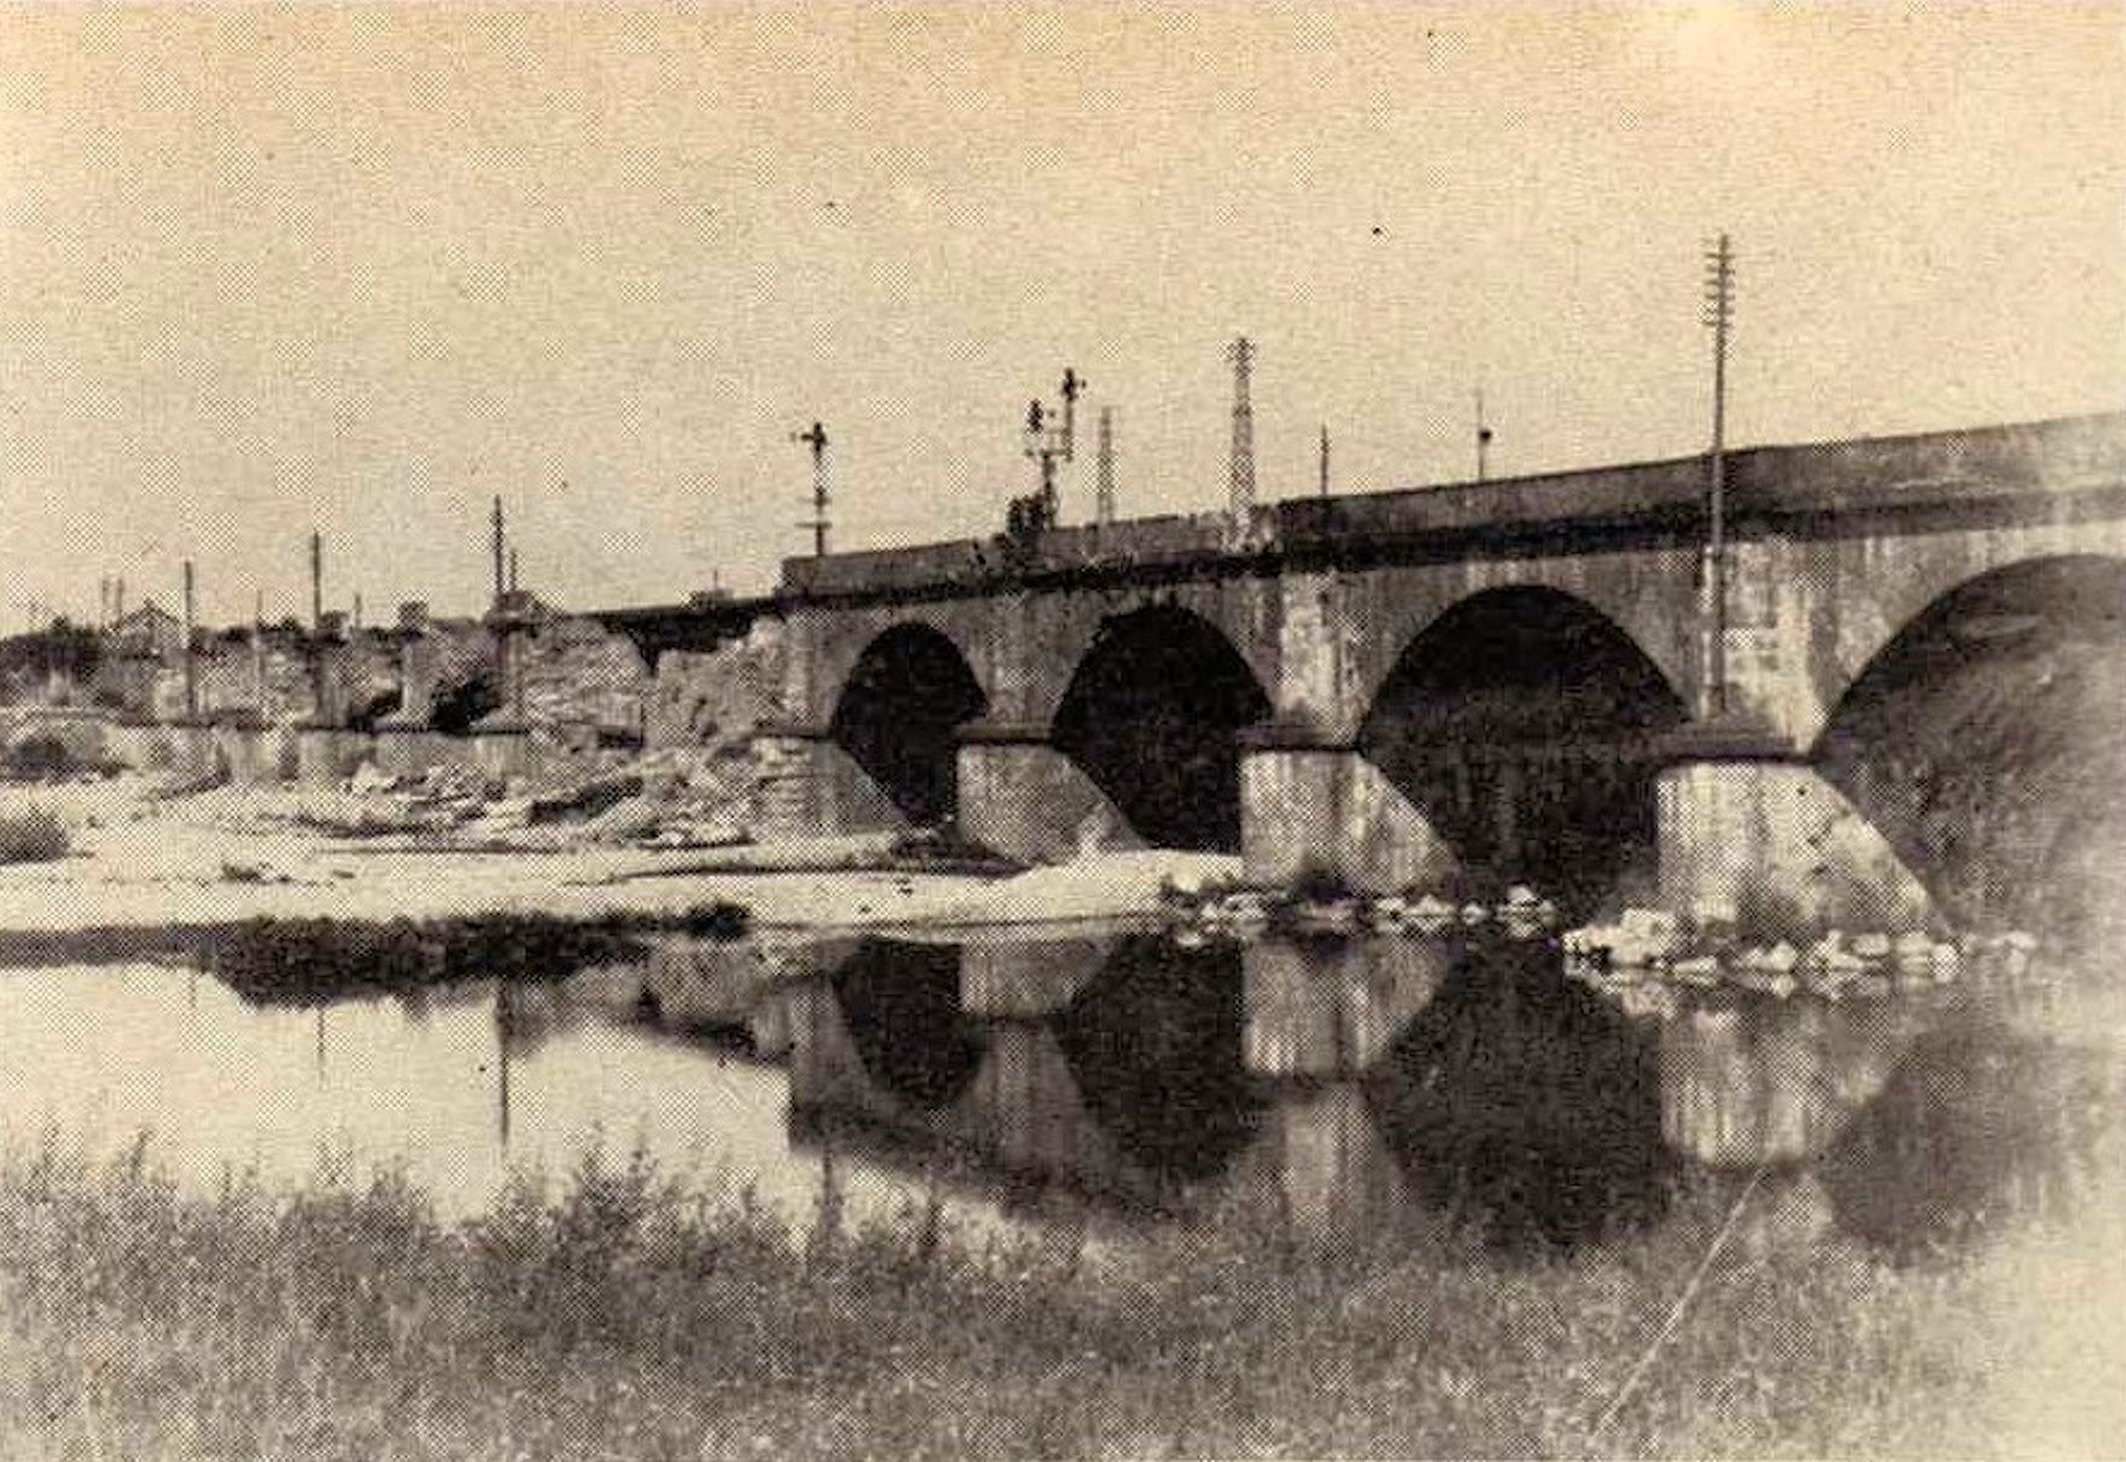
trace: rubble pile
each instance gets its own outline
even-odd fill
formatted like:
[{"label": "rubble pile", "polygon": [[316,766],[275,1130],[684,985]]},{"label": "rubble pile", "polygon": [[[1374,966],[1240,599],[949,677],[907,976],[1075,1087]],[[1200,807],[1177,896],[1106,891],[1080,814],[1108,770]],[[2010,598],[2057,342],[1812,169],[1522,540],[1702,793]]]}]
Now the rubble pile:
[{"label": "rubble pile", "polygon": [[1923,930],[1853,932],[1832,928],[1802,945],[1785,939],[1748,943],[1717,923],[1691,929],[1672,913],[1632,907],[1613,924],[1590,925],[1565,932],[1561,941],[1569,976],[1590,984],[1616,986],[1653,982],[1706,989],[1724,987],[1755,991],[1783,999],[1805,992],[1830,1000],[1887,996],[1893,990],[1953,984],[1968,973],[1999,974],[2013,978],[2027,974],[2039,941],[2023,931],[1942,940]]},{"label": "rubble pile", "polygon": [[288,796],[267,816],[344,836],[414,833],[452,845],[558,850],[581,846],[700,848],[731,846],[748,840],[753,784],[749,765],[741,759],[684,747],[641,754],[614,765],[591,767],[570,780],[535,784],[516,779],[499,779],[471,766],[439,766],[412,777],[394,777],[365,761],[342,788],[302,789]]},{"label": "rubble pile", "polygon": [[1214,935],[1243,938],[1266,932],[1337,938],[1365,933],[1444,939],[1496,934],[1512,940],[1533,940],[1552,934],[1561,918],[1556,904],[1527,885],[1513,885],[1497,903],[1471,901],[1455,904],[1434,891],[1369,896],[1323,889],[1267,889],[1243,886],[1191,888],[1169,883],[1161,898],[1182,943],[1198,942]]}]

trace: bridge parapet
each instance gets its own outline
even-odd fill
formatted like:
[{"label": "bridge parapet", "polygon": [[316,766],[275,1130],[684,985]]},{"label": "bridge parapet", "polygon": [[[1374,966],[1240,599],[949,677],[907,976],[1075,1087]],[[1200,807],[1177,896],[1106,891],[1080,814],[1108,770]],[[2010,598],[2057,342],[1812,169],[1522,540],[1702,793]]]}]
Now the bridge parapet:
[{"label": "bridge parapet", "polygon": [[1244,557],[1274,544],[1274,511],[1263,507],[1244,524],[1223,513],[1163,516],[1109,524],[1054,528],[1028,540],[972,539],[784,560],[782,575],[784,596],[802,600],[949,592],[981,594],[1029,580],[1040,580],[1126,565],[1142,570],[1188,570]]},{"label": "bridge parapet", "polygon": [[[974,596],[1055,581],[1203,577],[1321,565],[1348,567],[1383,561],[1420,562],[1542,547],[1572,552],[1697,542],[1705,528],[1706,459],[1696,455],[1662,461],[1327,498],[1295,498],[1259,507],[1244,521],[1216,512],[1053,529],[1028,540],[963,540],[784,561],[783,595],[798,600]],[[1851,532],[1873,515],[2040,520],[2072,514],[2090,497],[2126,493],[2126,414],[2108,413],[1959,431],[1737,450],[1728,454],[1727,478],[1733,531],[1738,535]]]}]

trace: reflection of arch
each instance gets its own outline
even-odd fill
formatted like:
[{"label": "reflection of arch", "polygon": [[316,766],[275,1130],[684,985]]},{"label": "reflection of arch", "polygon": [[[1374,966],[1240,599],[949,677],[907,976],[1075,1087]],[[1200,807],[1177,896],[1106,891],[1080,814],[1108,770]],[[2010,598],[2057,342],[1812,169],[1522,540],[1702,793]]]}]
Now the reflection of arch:
[{"label": "reflection of arch", "polygon": [[1576,875],[1608,880],[1634,851],[1651,845],[1654,833],[1652,738],[1685,719],[1685,706],[1657,667],[1611,620],[1572,595],[1541,586],[1515,586],[1479,592],[1442,613],[1409,644],[1384,682],[1360,730],[1359,748],[1418,809],[1468,866],[1562,886]]},{"label": "reflection of arch", "polygon": [[2090,554],[2029,560],[1981,574],[1938,596],[1877,653],[1834,708],[1813,752],[1824,774],[1868,818],[1943,907],[1962,922],[2016,919],[2040,912],[2032,900],[2048,886],[2105,857],[2126,828],[2126,750],[2117,734],[2118,707],[2126,696],[2126,562]]},{"label": "reflection of arch", "polygon": [[1139,835],[1159,847],[1238,850],[1240,831],[1238,730],[1269,715],[1270,702],[1246,663],[1214,625],[1187,610],[1160,604],[1108,619],[1074,674],[1054,718],[1051,741],[1095,783]]},{"label": "reflection of arch", "polygon": [[1417,1016],[1364,1083],[1384,1137],[1408,1167],[1418,1192],[1450,1213],[1470,1212],[1501,1245],[1572,1244],[1660,1217],[1668,1207],[1670,1164],[1663,1142],[1658,1040],[1598,996],[1561,978],[1553,953],[1540,946],[1474,946],[1434,1001]]},{"label": "reflection of arch", "polygon": [[2118,1075],[2092,1046],[2046,1039],[1999,1021],[1973,1017],[1919,1037],[1886,1085],[1817,1166],[1843,1229],[1900,1257],[1918,1258],[1950,1252],[2043,1218],[2060,1218],[2091,1196],[2093,1159],[2120,1095]]},{"label": "reflection of arch", "polygon": [[981,1041],[973,1023],[961,1012],[958,950],[955,946],[866,939],[830,979],[845,1028],[868,1075],[879,1087],[916,1106],[933,1110],[948,1105],[966,1090],[981,1062]]},{"label": "reflection of arch", "polygon": [[889,797],[900,812],[918,824],[934,823],[954,813],[956,800],[955,728],[983,712],[987,699],[957,647],[945,635],[926,625],[907,623],[890,628],[870,642],[846,678],[830,724],[830,734]]},{"label": "reflection of arch", "polygon": [[1228,945],[1183,951],[1160,936],[1132,936],[1120,942],[1097,978],[1055,1020],[1055,1036],[1076,1078],[1086,1108],[1120,1150],[1156,1173],[1188,1180],[1218,1174],[1253,1137],[1261,1099],[1243,1065],[1243,978],[1239,950]]}]

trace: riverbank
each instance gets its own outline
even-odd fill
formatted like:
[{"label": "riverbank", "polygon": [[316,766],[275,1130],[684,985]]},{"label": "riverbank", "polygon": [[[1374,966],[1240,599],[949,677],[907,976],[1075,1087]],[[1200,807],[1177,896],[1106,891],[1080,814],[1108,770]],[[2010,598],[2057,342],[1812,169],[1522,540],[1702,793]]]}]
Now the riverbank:
[{"label": "riverbank", "polygon": [[799,840],[711,851],[616,848],[592,843],[540,853],[424,847],[405,839],[350,839],[261,818],[262,797],[229,788],[181,798],[160,798],[138,777],[4,793],[10,805],[50,806],[67,823],[73,850],[57,861],[0,866],[0,965],[124,959],[196,948],[244,922],[261,919],[328,919],[355,922],[532,914],[587,921],[619,916],[670,917],[716,901],[744,906],[755,927],[816,930],[1106,918],[1153,909],[1162,884],[1180,868],[1208,877],[1237,866],[1231,858],[1173,853],[1118,854],[1009,879],[891,867],[892,835]]},{"label": "riverbank", "polygon": [[213,1197],[185,1197],[145,1150],[98,1167],[49,1145],[0,1153],[0,1431],[7,1456],[523,1457],[1115,1455],[1396,1455],[1893,1456],[2096,1455],[2119,1436],[2117,1327],[2099,1333],[2091,1298],[2126,1292],[2121,1250],[2087,1236],[2041,1235],[1961,1268],[1893,1268],[1844,1243],[1789,1250],[1733,1238],[1707,1269],[1691,1306],[1605,1422],[1726,1213],[1709,1193],[1660,1233],[1537,1264],[1493,1259],[1469,1237],[1430,1231],[1350,1257],[1307,1257],[1234,1223],[1158,1238],[1118,1269],[1084,1270],[1065,1239],[974,1242],[919,1209],[892,1225],[849,1231],[814,1213],[790,1228],[742,1198],[673,1187],[640,1161],[589,1162],[548,1192],[527,1180],[484,1219],[452,1228],[401,1178],[325,1171],[289,1193],[239,1181]]}]

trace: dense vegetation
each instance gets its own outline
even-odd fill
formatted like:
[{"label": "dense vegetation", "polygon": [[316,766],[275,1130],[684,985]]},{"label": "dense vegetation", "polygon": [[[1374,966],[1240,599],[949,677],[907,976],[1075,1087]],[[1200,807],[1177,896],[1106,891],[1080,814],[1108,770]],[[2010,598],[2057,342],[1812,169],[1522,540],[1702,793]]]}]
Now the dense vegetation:
[{"label": "dense vegetation", "polygon": [[[2016,1297],[2053,1270],[2046,1250],[1958,1268],[1893,1268],[1843,1243],[1803,1251],[1736,1239],[1707,1270],[1695,1302],[1626,1392],[1727,1206],[1705,1198],[1653,1238],[1545,1264],[1505,1263],[1468,1238],[1437,1232],[1363,1254],[1309,1255],[1245,1228],[1175,1233],[1114,1259],[1087,1258],[1068,1238],[978,1242],[922,1209],[889,1227],[843,1230],[831,1207],[787,1221],[738,1195],[711,1195],[667,1183],[645,1160],[588,1160],[553,1189],[524,1178],[482,1220],[447,1228],[403,1176],[326,1164],[297,1192],[275,1195],[239,1175],[204,1197],[181,1192],[143,1147],[102,1165],[47,1142],[0,1154],[0,1451],[9,1456],[563,1457],[1105,1455],[1980,1455],[2023,1441],[2032,1353]],[[2082,1381],[2109,1396],[2107,1354],[2081,1345],[2042,1380],[2047,1403],[2065,1407]]]},{"label": "dense vegetation", "polygon": [[76,625],[64,617],[54,619],[47,628],[0,638],[0,701],[31,698],[41,691],[48,678],[56,674],[83,683],[93,675],[101,656],[102,638],[94,628]]},{"label": "dense vegetation", "polygon": [[0,865],[27,862],[49,862],[64,857],[70,848],[70,837],[64,824],[49,808],[30,807],[0,814]]},{"label": "dense vegetation", "polygon": [[672,915],[618,913],[587,921],[533,913],[498,913],[430,920],[348,921],[325,918],[257,918],[234,926],[216,938],[210,958],[217,975],[246,999],[261,1004],[316,1004],[349,997],[396,993],[466,979],[558,980],[588,965],[642,958],[641,935],[673,931],[705,938],[732,940],[745,933],[749,916],[742,906],[719,901]]}]

